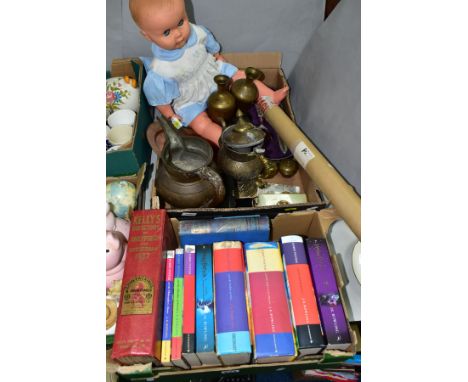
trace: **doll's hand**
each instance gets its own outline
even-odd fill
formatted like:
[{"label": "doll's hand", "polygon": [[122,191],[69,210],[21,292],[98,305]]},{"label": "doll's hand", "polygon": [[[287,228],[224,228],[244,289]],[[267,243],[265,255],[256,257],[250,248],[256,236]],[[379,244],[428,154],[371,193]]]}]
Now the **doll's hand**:
[{"label": "doll's hand", "polygon": [[183,128],[182,119],[179,115],[175,114],[171,116],[170,120],[173,125],[176,129],[180,129],[182,126]]},{"label": "doll's hand", "polygon": [[226,59],[219,53],[215,53],[214,55],[215,59],[221,61],[226,62]]}]

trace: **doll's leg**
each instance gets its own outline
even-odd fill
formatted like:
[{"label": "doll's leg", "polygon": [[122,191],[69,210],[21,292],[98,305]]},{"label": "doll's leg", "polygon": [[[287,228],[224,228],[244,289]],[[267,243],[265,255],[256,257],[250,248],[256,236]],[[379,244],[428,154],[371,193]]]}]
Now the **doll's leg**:
[{"label": "doll's leg", "polygon": [[220,126],[211,120],[206,112],[201,112],[189,125],[197,134],[206,139],[212,142],[217,146],[219,146],[219,139],[221,135],[222,130]]},{"label": "doll's leg", "polygon": [[[289,86],[286,86],[281,89],[275,91],[266,86],[263,82],[256,80],[254,82],[259,92],[259,96],[267,96],[271,97],[274,103],[278,105],[286,96],[289,90]],[[246,77],[245,72],[239,69],[232,77],[233,81]]]}]

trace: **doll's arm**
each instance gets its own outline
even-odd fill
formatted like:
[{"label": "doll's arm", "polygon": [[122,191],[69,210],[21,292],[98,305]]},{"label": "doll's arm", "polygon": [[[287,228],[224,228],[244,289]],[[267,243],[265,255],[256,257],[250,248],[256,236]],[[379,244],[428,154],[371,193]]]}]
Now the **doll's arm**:
[{"label": "doll's arm", "polygon": [[221,61],[226,62],[226,59],[219,53],[215,53],[213,56],[216,58],[214,59]]},{"label": "doll's arm", "polygon": [[183,126],[181,117],[175,113],[171,105],[169,104],[167,105],[160,105],[156,106],[156,107],[161,114],[165,117],[170,120],[176,129],[178,129],[182,127]]},{"label": "doll's arm", "polygon": [[180,119],[180,116],[176,115],[171,105],[169,104],[167,105],[160,105],[156,106],[156,107],[161,114],[168,119],[170,119],[175,116],[179,119]]}]

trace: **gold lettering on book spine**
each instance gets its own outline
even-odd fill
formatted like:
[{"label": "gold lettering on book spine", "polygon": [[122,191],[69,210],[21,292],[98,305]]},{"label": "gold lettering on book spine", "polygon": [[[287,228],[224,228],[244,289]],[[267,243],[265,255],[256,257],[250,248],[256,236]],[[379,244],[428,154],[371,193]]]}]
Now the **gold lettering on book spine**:
[{"label": "gold lettering on book spine", "polygon": [[152,314],[154,290],[153,284],[151,280],[144,276],[138,276],[131,279],[126,285],[123,294],[123,303],[121,313],[121,315],[140,314]]}]

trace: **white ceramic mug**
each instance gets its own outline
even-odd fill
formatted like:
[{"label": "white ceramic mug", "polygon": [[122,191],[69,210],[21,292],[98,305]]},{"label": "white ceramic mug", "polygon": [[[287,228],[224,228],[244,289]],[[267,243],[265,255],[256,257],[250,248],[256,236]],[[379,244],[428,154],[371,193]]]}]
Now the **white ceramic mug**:
[{"label": "white ceramic mug", "polygon": [[109,115],[107,119],[107,121],[108,125],[112,128],[116,127],[118,125],[129,125],[133,126],[135,122],[136,113],[134,111],[130,110],[118,110]]},{"label": "white ceramic mug", "polygon": [[107,132],[107,137],[110,143],[114,146],[118,146],[123,145],[131,141],[133,134],[133,126],[128,124],[120,124],[112,127],[108,133]]}]

